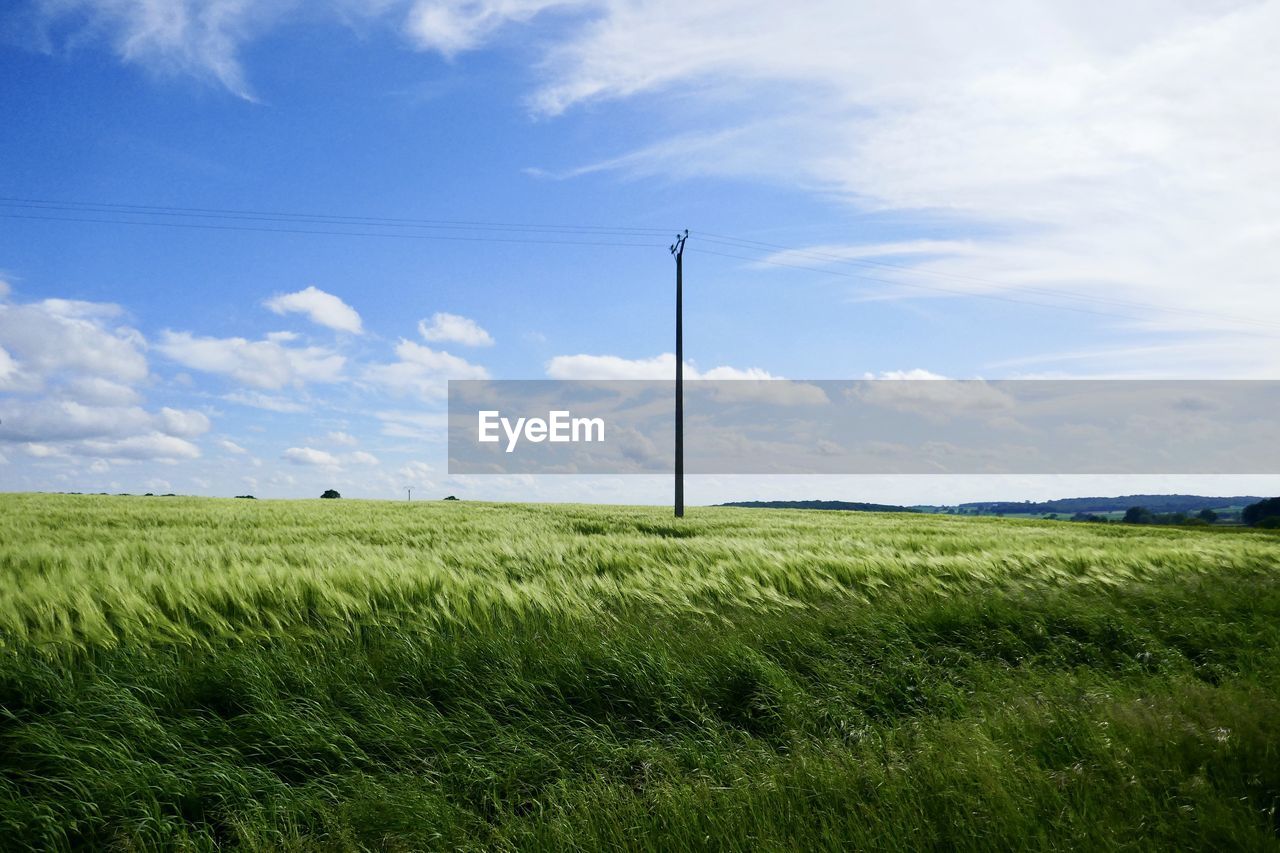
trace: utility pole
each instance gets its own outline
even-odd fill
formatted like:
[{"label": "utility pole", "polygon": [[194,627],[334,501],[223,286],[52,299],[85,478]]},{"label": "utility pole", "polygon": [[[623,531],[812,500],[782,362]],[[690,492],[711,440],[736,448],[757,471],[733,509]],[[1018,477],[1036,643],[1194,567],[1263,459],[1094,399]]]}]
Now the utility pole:
[{"label": "utility pole", "polygon": [[411,497],[412,491],[411,487],[406,487],[407,497],[407,501],[411,501]]},{"label": "utility pole", "polygon": [[687,228],[670,247],[671,254],[675,257],[676,269],[675,329],[676,333],[675,356],[676,366],[675,391],[674,515],[679,518],[684,516],[684,502],[683,479],[684,472],[683,419],[683,341],[682,318],[682,261],[684,248],[689,234]]}]

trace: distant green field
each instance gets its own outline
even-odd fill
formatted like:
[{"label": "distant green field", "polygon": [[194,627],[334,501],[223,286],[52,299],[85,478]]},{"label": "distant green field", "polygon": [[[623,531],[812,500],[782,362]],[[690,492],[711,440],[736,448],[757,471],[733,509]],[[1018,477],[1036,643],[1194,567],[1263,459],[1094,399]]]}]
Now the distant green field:
[{"label": "distant green field", "polygon": [[657,508],[0,495],[0,849],[482,850],[1280,849],[1280,536],[1273,533],[940,516],[694,508],[680,523]]}]

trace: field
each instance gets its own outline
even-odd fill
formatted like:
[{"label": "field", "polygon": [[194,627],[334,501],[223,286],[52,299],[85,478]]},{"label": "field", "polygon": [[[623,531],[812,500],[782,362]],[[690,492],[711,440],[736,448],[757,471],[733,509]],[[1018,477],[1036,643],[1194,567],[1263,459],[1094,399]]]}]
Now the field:
[{"label": "field", "polygon": [[1280,850],[1280,535],[1256,531],[1076,524],[942,516],[694,508],[682,523],[657,508],[0,495],[0,847],[16,849],[579,850],[1120,849]]}]

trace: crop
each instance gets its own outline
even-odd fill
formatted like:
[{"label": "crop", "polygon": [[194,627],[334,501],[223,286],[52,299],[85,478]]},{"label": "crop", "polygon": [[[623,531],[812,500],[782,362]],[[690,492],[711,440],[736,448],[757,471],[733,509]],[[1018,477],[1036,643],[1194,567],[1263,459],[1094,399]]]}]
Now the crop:
[{"label": "crop", "polygon": [[40,849],[778,849],[1276,849],[1280,817],[1280,536],[1264,531],[1132,527],[914,515],[699,509],[678,522],[658,508],[0,495],[0,847]]}]

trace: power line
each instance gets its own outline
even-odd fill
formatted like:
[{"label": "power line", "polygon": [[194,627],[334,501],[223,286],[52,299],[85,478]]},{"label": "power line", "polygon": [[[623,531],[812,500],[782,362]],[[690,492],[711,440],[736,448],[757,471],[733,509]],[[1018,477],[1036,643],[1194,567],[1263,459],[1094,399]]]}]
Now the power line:
[{"label": "power line", "polygon": [[652,227],[499,222],[376,217],[348,215],[165,206],[20,198],[0,196],[0,207],[23,209],[142,216],[157,216],[191,218],[205,218],[311,224],[361,225],[391,228],[514,231],[540,233],[559,233],[646,237],[670,234],[669,229]]},{"label": "power line", "polygon": [[549,245],[607,246],[612,247],[657,248],[661,241],[649,242],[631,242],[575,240],[524,239],[511,237],[470,236],[451,234],[410,234],[391,232],[367,232],[292,228],[268,228],[243,225],[217,225],[201,223],[167,222],[80,217],[43,216],[24,214],[0,213],[0,218],[30,220],[142,226],[221,231],[333,236],[371,237],[418,240],[434,240]]},{"label": "power line", "polygon": [[[544,245],[656,248],[668,229],[644,226],[613,226],[411,218],[155,205],[0,196],[0,207],[30,213],[0,212],[0,218],[26,220],[159,227],[214,231]],[[856,258],[712,232],[698,232],[702,241],[753,252],[765,249],[830,264],[899,271],[914,276],[930,276],[1008,289],[1008,282],[864,258]],[[850,274],[762,257],[748,257],[699,248],[701,253],[757,263],[805,270],[947,295],[975,297],[1015,304],[1067,310],[1106,317],[1127,316],[1133,319],[1150,319],[1056,303],[1035,301],[1002,294],[933,286],[921,283]],[[1109,307],[1202,318],[1269,329],[1280,329],[1280,323],[1124,299],[1090,296],[1028,285],[1017,285],[1017,293],[1032,293],[1058,299]],[[229,224],[217,224],[205,221],[172,221],[213,219]]]}]

